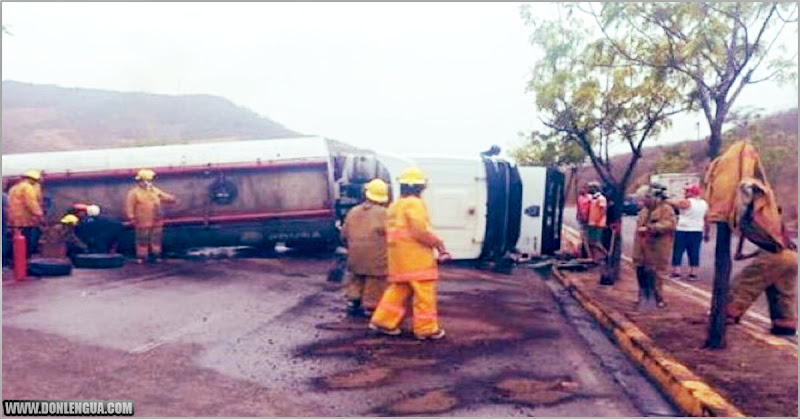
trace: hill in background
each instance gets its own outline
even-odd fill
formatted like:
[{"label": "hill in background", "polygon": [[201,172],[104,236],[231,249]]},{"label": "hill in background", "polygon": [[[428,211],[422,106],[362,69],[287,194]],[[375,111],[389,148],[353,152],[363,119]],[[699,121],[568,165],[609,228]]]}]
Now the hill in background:
[{"label": "hill in background", "polygon": [[66,88],[50,85],[41,85],[11,81],[2,81],[2,154],[16,153],[182,143],[200,141],[212,141],[281,138],[301,135],[278,123],[220,97],[208,95],[165,95],[78,88]]},{"label": "hill in background", "polygon": [[[784,215],[788,222],[796,225],[798,212],[798,109],[794,108],[751,121],[724,132],[725,146],[738,139],[750,138],[756,146],[766,170],[768,179],[772,185],[780,204],[784,209]],[[667,146],[657,146],[645,148],[634,172],[628,192],[634,191],[638,186],[647,183],[651,174],[662,172],[698,173],[702,176],[708,163],[707,152],[707,139],[684,142]],[[628,153],[612,157],[612,163],[620,177],[631,154]],[[579,171],[578,176],[582,182],[597,178],[592,166],[586,165]],[[570,195],[567,202],[574,202],[574,196]]]}]

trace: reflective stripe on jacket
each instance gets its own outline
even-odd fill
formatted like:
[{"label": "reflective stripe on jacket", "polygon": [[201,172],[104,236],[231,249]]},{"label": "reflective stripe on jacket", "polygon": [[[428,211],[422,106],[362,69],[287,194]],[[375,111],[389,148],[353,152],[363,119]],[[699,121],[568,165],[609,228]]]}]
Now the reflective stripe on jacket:
[{"label": "reflective stripe on jacket", "polygon": [[130,189],[127,195],[125,208],[127,217],[135,220],[135,226],[139,228],[147,228],[159,226],[163,223],[161,215],[161,206],[162,202],[174,202],[175,198],[171,195],[164,192],[154,186],[148,189],[137,185],[136,187]]},{"label": "reflective stripe on jacket", "polygon": [[348,269],[356,275],[381,276],[387,275],[386,213],[386,209],[380,205],[370,204],[361,204],[354,207],[348,212],[342,227],[341,237],[348,249]]},{"label": "reflective stripe on jacket", "polygon": [[388,280],[394,282],[400,282],[430,280],[438,279],[438,269],[433,249],[441,244],[441,240],[433,233],[427,209],[422,199],[418,197],[410,196],[400,198],[391,205],[387,212],[387,226]]},{"label": "reflective stripe on jacket", "polygon": [[16,227],[25,227],[36,226],[43,215],[41,200],[41,188],[26,180],[22,180],[16,184],[9,190],[8,207],[9,226]]}]

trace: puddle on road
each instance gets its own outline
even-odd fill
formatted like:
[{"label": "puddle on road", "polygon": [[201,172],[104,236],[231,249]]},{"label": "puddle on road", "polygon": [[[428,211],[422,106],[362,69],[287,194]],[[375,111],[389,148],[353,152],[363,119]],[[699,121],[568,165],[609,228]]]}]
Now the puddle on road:
[{"label": "puddle on road", "polygon": [[550,405],[563,402],[575,396],[575,392],[580,385],[568,378],[550,379],[543,379],[528,377],[508,377],[497,382],[494,386],[504,401],[532,405]]},{"label": "puddle on road", "polygon": [[[467,293],[451,293],[443,300],[448,302],[447,315],[443,317],[442,324],[448,333],[444,341],[422,342],[412,338],[410,320],[406,319],[402,324],[403,334],[397,337],[374,335],[366,332],[366,323],[347,319],[317,324],[317,329],[332,331],[335,336],[298,348],[297,356],[303,358],[333,357],[357,362],[359,366],[347,371],[338,371],[314,378],[311,386],[326,391],[345,391],[353,389],[374,389],[389,385],[389,378],[401,373],[412,385],[400,391],[370,413],[381,415],[425,415],[440,414],[468,405],[499,404],[522,405],[553,405],[579,397],[576,393],[577,385],[570,378],[521,376],[519,370],[507,364],[483,377],[451,367],[464,364],[476,358],[496,357],[502,362],[504,355],[515,356],[532,342],[559,339],[561,332],[548,324],[550,311],[539,309],[535,305],[518,303],[516,294],[489,291],[479,295]],[[421,387],[439,380],[430,378],[446,371],[448,384],[436,383],[437,388],[420,392]],[[488,293],[504,303],[487,306]]]},{"label": "puddle on road", "polygon": [[329,389],[349,389],[368,388],[380,384],[389,378],[393,370],[389,368],[380,368],[369,367],[365,368],[337,373],[321,379],[322,384]]},{"label": "puddle on road", "polygon": [[393,403],[385,407],[384,410],[391,415],[435,414],[450,411],[458,405],[459,400],[448,391],[444,389],[436,389],[418,395],[414,395],[410,397]]}]

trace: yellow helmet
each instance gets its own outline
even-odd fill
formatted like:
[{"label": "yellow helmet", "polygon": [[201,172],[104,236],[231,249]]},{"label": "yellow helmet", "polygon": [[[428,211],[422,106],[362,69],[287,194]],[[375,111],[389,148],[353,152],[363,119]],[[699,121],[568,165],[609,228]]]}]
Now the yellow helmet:
[{"label": "yellow helmet", "polygon": [[137,173],[135,179],[138,180],[152,181],[155,176],[155,172],[153,170],[149,169],[140,169]]},{"label": "yellow helmet", "polygon": [[424,185],[428,182],[424,173],[420,168],[416,167],[409,167],[404,169],[398,178],[399,184],[412,185]]},{"label": "yellow helmet", "polygon": [[379,203],[384,203],[388,202],[389,198],[389,189],[387,184],[381,178],[376,178],[365,184],[365,196],[371,201]]},{"label": "yellow helmet", "polygon": [[78,224],[79,220],[80,219],[76,216],[72,214],[68,214],[64,216],[63,216],[60,221],[62,224],[73,225],[74,225]]},{"label": "yellow helmet", "polygon": [[32,179],[36,181],[40,181],[41,179],[41,172],[37,170],[29,170],[25,172],[24,177],[26,177]]}]

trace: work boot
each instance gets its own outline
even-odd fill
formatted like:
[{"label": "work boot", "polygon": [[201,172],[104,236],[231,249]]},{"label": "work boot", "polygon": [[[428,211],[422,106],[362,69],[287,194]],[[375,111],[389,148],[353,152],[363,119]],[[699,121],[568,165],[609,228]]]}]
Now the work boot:
[{"label": "work boot", "polygon": [[770,331],[770,333],[774,335],[785,336],[792,336],[796,334],[796,330],[795,328],[787,327],[783,326],[773,325]]},{"label": "work boot", "polygon": [[444,329],[440,328],[437,331],[431,334],[427,335],[415,335],[415,337],[419,340],[438,340],[444,338],[446,334]]},{"label": "work boot", "polygon": [[365,313],[363,308],[361,305],[361,299],[350,299],[347,304],[347,315],[351,317],[365,317]]},{"label": "work boot", "polygon": [[377,332],[383,334],[391,336],[397,336],[401,334],[401,330],[399,328],[391,329],[387,329],[383,327],[377,325],[373,323],[369,323],[368,328],[369,330]]}]

